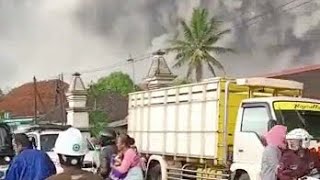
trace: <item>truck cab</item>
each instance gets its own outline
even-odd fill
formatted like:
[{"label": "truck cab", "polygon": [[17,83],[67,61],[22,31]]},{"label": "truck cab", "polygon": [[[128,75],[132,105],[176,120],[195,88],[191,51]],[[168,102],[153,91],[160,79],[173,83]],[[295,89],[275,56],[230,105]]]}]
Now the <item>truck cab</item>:
[{"label": "truck cab", "polygon": [[[288,132],[296,128],[302,128],[308,131],[313,137],[310,148],[317,151],[320,144],[318,142],[320,135],[319,131],[320,123],[320,101],[318,100],[298,97],[280,96],[274,97],[260,97],[245,99],[242,101],[238,111],[234,136],[233,153],[233,161],[231,166],[231,170],[233,172],[233,179],[257,180],[260,179],[260,175],[262,156],[265,144],[263,135],[275,125],[284,125],[288,127]],[[300,87],[296,87],[296,89],[300,89]]]},{"label": "truck cab", "polygon": [[4,179],[6,170],[8,168],[9,164],[12,159],[14,155],[14,151],[12,145],[12,139],[10,127],[5,123],[0,123],[0,179]]}]

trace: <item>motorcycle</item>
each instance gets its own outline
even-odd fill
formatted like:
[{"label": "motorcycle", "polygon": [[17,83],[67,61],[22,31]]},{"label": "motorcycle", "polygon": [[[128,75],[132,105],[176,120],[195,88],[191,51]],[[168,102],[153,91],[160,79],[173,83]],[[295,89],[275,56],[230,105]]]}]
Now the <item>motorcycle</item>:
[{"label": "motorcycle", "polygon": [[320,173],[316,168],[312,170],[310,174],[299,179],[302,180],[319,180],[320,178]]}]

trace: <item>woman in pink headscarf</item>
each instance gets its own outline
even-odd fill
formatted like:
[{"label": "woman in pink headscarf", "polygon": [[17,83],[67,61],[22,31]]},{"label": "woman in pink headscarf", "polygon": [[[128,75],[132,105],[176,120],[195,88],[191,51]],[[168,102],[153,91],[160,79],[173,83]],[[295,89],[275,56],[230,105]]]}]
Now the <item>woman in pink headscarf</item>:
[{"label": "woman in pink headscarf", "polygon": [[268,132],[265,134],[265,138],[267,145],[264,150],[262,158],[261,177],[262,180],[276,180],[277,178],[276,174],[282,152],[281,150],[286,148],[286,144],[285,139],[287,131],[287,127],[280,125],[276,125]]}]

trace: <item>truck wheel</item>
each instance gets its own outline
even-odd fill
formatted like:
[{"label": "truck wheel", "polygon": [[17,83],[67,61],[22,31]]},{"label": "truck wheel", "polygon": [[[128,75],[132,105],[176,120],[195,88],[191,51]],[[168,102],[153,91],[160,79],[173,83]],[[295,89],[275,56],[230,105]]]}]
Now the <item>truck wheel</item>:
[{"label": "truck wheel", "polygon": [[242,173],[239,178],[238,180],[250,180],[250,178],[248,174],[246,173]]},{"label": "truck wheel", "polygon": [[161,168],[160,164],[157,164],[148,171],[147,180],[162,180]]}]

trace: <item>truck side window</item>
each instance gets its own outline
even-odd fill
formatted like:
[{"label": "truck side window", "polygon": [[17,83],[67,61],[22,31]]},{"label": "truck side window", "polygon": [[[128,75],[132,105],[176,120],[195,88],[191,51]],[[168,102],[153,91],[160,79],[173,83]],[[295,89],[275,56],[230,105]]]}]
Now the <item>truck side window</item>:
[{"label": "truck side window", "polygon": [[244,108],[243,112],[243,116],[242,123],[241,131],[248,131],[257,133],[260,136],[267,132],[268,131],[268,127],[267,125],[269,120],[270,120],[267,108],[263,106],[258,106],[260,107],[248,107]]}]

